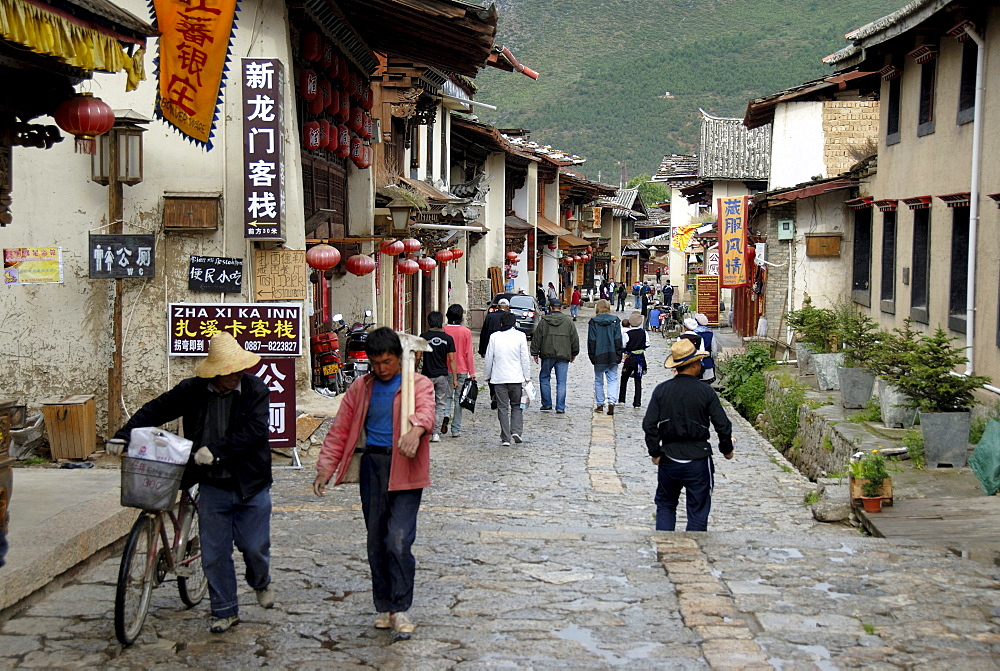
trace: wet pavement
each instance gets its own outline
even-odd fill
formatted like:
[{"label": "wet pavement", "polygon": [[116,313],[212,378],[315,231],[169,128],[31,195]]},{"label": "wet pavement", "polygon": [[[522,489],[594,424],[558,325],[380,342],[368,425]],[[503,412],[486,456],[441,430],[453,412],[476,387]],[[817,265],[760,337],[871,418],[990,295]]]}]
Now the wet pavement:
[{"label": "wet pavement", "polygon": [[[642,442],[641,411],[622,403],[613,417],[593,413],[592,369],[585,355],[571,366],[567,414],[526,410],[524,444],[501,448],[496,417],[481,401],[478,413],[465,415],[462,437],[433,444],[433,486],[424,493],[415,548],[418,565],[412,617],[418,626],[411,641],[398,641],[371,626],[374,617],[357,485],[340,486],[321,500],[311,495],[312,470],[276,472],[271,548],[277,604],[272,611],[257,607],[252,589],[241,587],[241,624],[223,635],[208,634],[208,602],[186,611],[171,580],[154,590],[150,614],[140,640],[123,650],[113,635],[113,606],[118,557],[104,561],[0,627],[0,667],[31,668],[251,667],[433,669],[461,668],[686,669],[725,668],[829,669],[834,668],[1000,668],[1000,587],[996,568],[955,557],[947,551],[862,536],[854,528],[815,523],[803,499],[814,487],[733,412],[738,443],[736,460],[717,459],[715,500],[707,534],[667,533],[653,531],[655,473]],[[661,366],[668,344],[655,335],[643,400],[667,374]],[[587,311],[577,324],[585,339]]]}]

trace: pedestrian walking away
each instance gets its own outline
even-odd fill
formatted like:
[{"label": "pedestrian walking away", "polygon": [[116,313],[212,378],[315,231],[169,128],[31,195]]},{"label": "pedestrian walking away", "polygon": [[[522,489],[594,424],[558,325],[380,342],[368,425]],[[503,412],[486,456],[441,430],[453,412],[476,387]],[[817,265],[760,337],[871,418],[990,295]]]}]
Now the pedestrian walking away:
[{"label": "pedestrian walking away", "polygon": [[646,370],[645,350],[650,346],[649,334],[642,327],[642,314],[632,314],[629,319],[628,325],[622,329],[623,346],[625,351],[623,364],[620,375],[620,384],[618,398],[623,405],[626,401],[627,383],[629,378],[633,378],[635,388],[633,404],[633,408],[640,408],[642,396],[642,378]]},{"label": "pedestrian walking away", "polygon": [[[455,345],[455,355],[454,360],[457,385],[450,397],[450,401],[446,405],[446,419],[450,416],[450,429],[452,437],[456,438],[461,436],[463,408],[460,403],[461,391],[467,379],[476,380],[475,365],[473,353],[471,330],[462,324],[464,317],[464,308],[458,304],[453,304],[448,309],[446,314],[448,322],[444,329],[453,338]],[[448,427],[442,427],[442,434],[448,433]]]},{"label": "pedestrian walking away", "polygon": [[617,401],[618,366],[622,358],[623,348],[620,319],[610,313],[610,302],[600,299],[596,304],[596,315],[588,323],[588,356],[594,367],[595,412],[604,412],[606,401],[608,414],[614,414],[614,408]]},{"label": "pedestrian walking away", "polygon": [[[313,484],[314,493],[321,498],[332,478],[335,486],[355,479],[347,477],[350,466],[358,459],[357,478],[367,534],[367,551],[371,575],[373,601],[377,614],[373,625],[380,629],[392,629],[397,637],[408,638],[415,628],[407,613],[412,606],[416,564],[411,550],[416,537],[417,516],[424,488],[430,486],[430,436],[435,427],[435,401],[433,384],[426,376],[402,369],[402,346],[399,336],[387,326],[371,331],[364,345],[373,371],[355,380],[344,395],[335,419],[324,440],[317,459],[317,474]],[[401,390],[403,375],[413,375],[413,414],[408,417],[412,427],[403,434],[403,400]]]},{"label": "pedestrian walking away", "polygon": [[710,354],[702,361],[703,369],[702,380],[707,383],[711,383],[715,381],[716,377],[715,362],[720,349],[718,340],[714,336],[714,332],[708,325],[708,320],[706,315],[702,313],[696,313],[695,318],[697,326],[694,332],[702,338],[702,348]]},{"label": "pedestrian walking away", "polygon": [[621,283],[618,287],[617,292],[617,311],[624,311],[626,302],[627,290],[625,283]]},{"label": "pedestrian walking away", "polygon": [[564,414],[566,406],[566,383],[569,364],[579,355],[580,347],[578,333],[571,320],[561,311],[562,303],[557,299],[551,303],[552,312],[541,319],[534,333],[529,351],[537,364],[540,360],[539,386],[541,391],[541,410],[553,410],[551,390],[551,372],[555,369],[556,379],[555,411]]},{"label": "pedestrian walking away", "polygon": [[702,362],[709,352],[697,349],[689,339],[681,339],[671,345],[671,354],[663,366],[677,370],[675,377],[660,384],[654,390],[642,424],[648,453],[658,470],[658,482],[654,499],[656,506],[656,531],[674,531],[676,526],[676,512],[681,490],[685,490],[687,518],[686,531],[706,531],[714,482],[714,465],[711,455],[709,421],[714,426],[718,437],[718,450],[728,459],[733,459],[734,449],[731,423],[714,389],[701,382]]},{"label": "pedestrian walking away", "polygon": [[572,321],[577,321],[580,307],[582,303],[582,295],[579,286],[574,286],[571,298],[571,307],[570,309],[572,317]]},{"label": "pedestrian walking away", "polygon": [[559,299],[559,295],[558,291],[552,282],[549,281],[546,296],[547,302],[549,307],[551,307],[552,301]]},{"label": "pedestrian walking away", "polygon": [[198,514],[203,569],[208,581],[211,609],[210,632],[222,633],[239,622],[236,573],[232,556],[234,544],[243,555],[247,582],[256,592],[258,603],[266,609],[274,605],[274,594],[270,573],[270,535],[272,470],[269,440],[269,409],[270,391],[263,381],[248,371],[260,363],[260,356],[243,349],[228,331],[211,336],[208,356],[195,367],[195,376],[181,381],[174,388],[143,405],[106,445],[108,453],[119,456],[129,440],[133,428],[157,426],[182,418],[183,434],[195,445],[181,484],[185,489],[199,483]]},{"label": "pedestrian walking away", "polygon": [[538,308],[543,311],[545,311],[547,303],[546,293],[543,286],[541,282],[536,283],[536,300],[538,304]]},{"label": "pedestrian walking away", "polygon": [[441,433],[447,433],[447,402],[453,396],[458,384],[455,361],[456,351],[454,339],[444,329],[444,317],[440,312],[432,311],[427,316],[429,329],[420,335],[431,347],[431,351],[426,353],[420,352],[415,353],[417,367],[423,364],[422,373],[434,383],[436,408],[436,418],[435,425],[431,433],[430,442],[439,442]]},{"label": "pedestrian walking away", "polygon": [[484,361],[484,378],[495,387],[501,444],[508,447],[512,442],[521,443],[523,432],[523,410],[521,400],[523,385],[531,376],[529,350],[525,334],[515,329],[516,316],[506,311],[501,318],[501,331],[494,333],[490,341]]},{"label": "pedestrian walking away", "polygon": [[[510,311],[510,304],[508,299],[502,297],[497,304],[498,310],[495,312],[488,312],[485,317],[483,325],[480,332],[480,337],[478,350],[481,357],[485,357],[490,339],[493,333],[500,330],[500,324],[502,313]],[[491,409],[497,409],[497,405],[494,386],[491,384],[488,385],[491,403]]]}]

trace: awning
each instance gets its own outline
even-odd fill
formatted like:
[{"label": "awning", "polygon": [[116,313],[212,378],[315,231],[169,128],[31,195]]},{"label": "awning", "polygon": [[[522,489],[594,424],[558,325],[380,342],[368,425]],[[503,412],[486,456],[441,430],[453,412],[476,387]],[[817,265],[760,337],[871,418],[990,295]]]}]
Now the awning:
[{"label": "awning", "polygon": [[417,191],[423,196],[431,201],[442,203],[446,203],[455,199],[451,196],[435,188],[422,180],[411,179],[400,176],[399,179],[404,183]]},{"label": "awning", "polygon": [[562,235],[559,239],[560,247],[572,247],[587,246],[591,244],[590,241],[572,234]]},{"label": "awning", "polygon": [[830,192],[855,187],[859,185],[858,180],[848,179],[838,179],[833,181],[829,181],[771,195],[771,197],[776,200],[789,201],[818,196]]},{"label": "awning", "polygon": [[554,236],[562,236],[571,235],[570,231],[547,219],[541,216],[538,216],[537,221],[537,228],[543,233]]},{"label": "awning", "polygon": [[527,221],[515,215],[507,215],[505,218],[505,230],[508,231],[525,232],[532,230],[533,228]]}]

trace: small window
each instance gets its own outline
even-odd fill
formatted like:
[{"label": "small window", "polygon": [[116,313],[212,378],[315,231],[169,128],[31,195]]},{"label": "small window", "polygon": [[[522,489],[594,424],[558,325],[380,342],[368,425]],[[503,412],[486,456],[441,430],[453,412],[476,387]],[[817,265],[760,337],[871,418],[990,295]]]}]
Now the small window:
[{"label": "small window", "polygon": [[900,97],[901,77],[896,77],[888,82],[888,101],[886,135],[886,144],[891,145],[900,142]]},{"label": "small window", "polygon": [[966,333],[967,322],[966,318],[968,277],[967,272],[970,214],[969,207],[957,207],[952,209],[953,218],[952,227],[949,305],[949,328],[954,331]]},{"label": "small window", "polygon": [[895,313],[895,278],[896,256],[896,218],[898,214],[894,211],[883,213],[881,260],[881,278],[880,289],[881,311],[888,313]]},{"label": "small window", "polygon": [[854,210],[854,230],[852,284],[852,301],[870,307],[871,254],[872,244],[872,207]]},{"label": "small window", "polygon": [[929,252],[930,232],[930,209],[918,209],[914,210],[911,285],[911,316],[914,321],[926,324],[930,323],[928,306],[929,284],[929,270],[930,256]]},{"label": "small window", "polygon": [[917,136],[929,135],[934,132],[934,112],[936,93],[936,70],[937,60],[933,59],[922,64]]},{"label": "small window", "polygon": [[975,42],[970,39],[963,44],[963,51],[957,123],[964,124],[974,120],[975,90],[978,48]]}]

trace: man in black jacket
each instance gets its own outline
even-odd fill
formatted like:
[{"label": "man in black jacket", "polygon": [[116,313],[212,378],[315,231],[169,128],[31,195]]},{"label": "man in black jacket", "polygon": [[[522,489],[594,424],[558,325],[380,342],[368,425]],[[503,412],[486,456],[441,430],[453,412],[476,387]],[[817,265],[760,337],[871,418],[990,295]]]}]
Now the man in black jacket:
[{"label": "man in black jacket", "polygon": [[677,375],[655,388],[643,421],[643,428],[648,452],[658,469],[658,485],[655,497],[656,509],[656,530],[675,531],[676,513],[681,488],[686,489],[687,531],[706,531],[714,482],[714,466],[711,456],[709,421],[714,425],[719,441],[718,449],[729,460],[735,455],[731,423],[714,389],[701,382],[702,360],[709,352],[698,350],[690,340],[683,338],[671,346],[671,354],[663,365],[676,369]]},{"label": "man in black jacket", "polygon": [[[509,300],[505,298],[501,298],[497,303],[498,310],[494,312],[487,312],[482,326],[480,332],[480,338],[478,350],[481,357],[485,358],[489,343],[490,338],[494,332],[501,330],[501,318],[504,313],[510,311],[510,304]],[[497,409],[497,403],[495,393],[494,385],[490,384],[488,386],[490,395],[491,405],[491,409]]]},{"label": "man in black jacket", "polygon": [[199,523],[203,570],[208,580],[212,615],[211,632],[222,633],[238,622],[237,583],[232,555],[234,542],[243,555],[248,583],[256,592],[258,603],[266,609],[275,604],[270,574],[271,459],[269,443],[269,389],[260,379],[246,371],[260,362],[260,357],[243,349],[228,332],[219,332],[211,338],[208,356],[195,367],[196,377],[184,379],[172,389],[147,403],[107,442],[106,450],[119,456],[130,438],[132,428],[156,426],[181,418],[185,437],[195,443],[182,483],[185,488],[199,482]]}]

